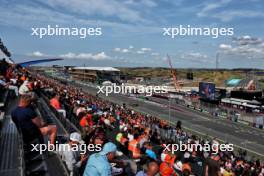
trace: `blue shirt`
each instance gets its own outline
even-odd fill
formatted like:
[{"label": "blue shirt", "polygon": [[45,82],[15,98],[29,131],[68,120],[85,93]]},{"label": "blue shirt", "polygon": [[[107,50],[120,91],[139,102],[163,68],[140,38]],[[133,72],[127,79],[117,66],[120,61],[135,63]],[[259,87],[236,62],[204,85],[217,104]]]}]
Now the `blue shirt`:
[{"label": "blue shirt", "polygon": [[32,122],[32,118],[33,119],[37,117],[37,115],[33,108],[29,106],[27,107],[20,107],[18,106],[17,108],[13,110],[11,114],[13,122],[14,122],[17,128],[21,130],[24,139],[31,140],[39,137],[42,136],[40,131],[38,127]]},{"label": "blue shirt", "polygon": [[147,176],[147,175],[144,171],[140,171],[135,175],[138,176]]},{"label": "blue shirt", "polygon": [[20,107],[18,106],[17,108],[13,110],[11,114],[12,118],[12,119],[18,128],[19,128],[23,131],[24,130],[28,131],[32,131],[32,133],[40,131],[39,130],[39,129],[32,121],[32,119],[36,118],[37,116],[36,112],[34,111],[32,107],[28,106],[29,107]]},{"label": "blue shirt", "polygon": [[90,156],[88,161],[84,172],[84,176],[111,176],[111,168],[110,163],[109,163],[107,158],[106,155],[102,155],[99,153],[95,153]]}]

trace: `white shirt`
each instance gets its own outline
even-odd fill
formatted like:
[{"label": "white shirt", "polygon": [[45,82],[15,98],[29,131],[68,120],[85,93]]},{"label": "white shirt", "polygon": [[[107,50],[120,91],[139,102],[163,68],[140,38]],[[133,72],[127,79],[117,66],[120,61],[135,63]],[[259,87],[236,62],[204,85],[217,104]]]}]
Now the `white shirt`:
[{"label": "white shirt", "polygon": [[28,81],[24,81],[24,83],[20,86],[19,90],[19,94],[22,95],[23,95],[29,92],[29,88],[27,87]]},{"label": "white shirt", "polygon": [[78,152],[72,150],[71,149],[70,145],[68,144],[62,144],[64,145],[68,145],[68,146],[64,148],[69,149],[71,150],[59,150],[61,151],[59,151],[61,155],[62,159],[66,164],[67,167],[70,172],[73,172],[74,168],[75,167],[79,168],[81,165],[81,161],[78,160],[79,155]]}]

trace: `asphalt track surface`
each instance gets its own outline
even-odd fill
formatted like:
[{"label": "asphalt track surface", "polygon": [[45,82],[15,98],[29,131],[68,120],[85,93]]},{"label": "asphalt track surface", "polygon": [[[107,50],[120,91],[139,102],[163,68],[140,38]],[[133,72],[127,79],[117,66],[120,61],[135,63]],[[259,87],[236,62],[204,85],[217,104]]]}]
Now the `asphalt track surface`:
[{"label": "asphalt track surface", "polygon": [[[204,135],[210,137],[215,137],[223,142],[226,141],[232,144],[236,147],[240,148],[245,149],[252,155],[264,158],[264,130],[255,128],[242,124],[230,121],[226,119],[217,118],[213,118],[212,116],[200,113],[177,104],[171,101],[166,100],[158,98],[151,98],[156,102],[150,101],[143,101],[143,100],[118,94],[111,94],[108,96],[103,95],[105,94],[100,94],[99,97],[115,103],[121,104],[125,103],[130,106],[136,111],[144,113],[150,114],[157,117],[168,120],[172,123],[178,122],[178,120],[182,121],[183,126],[188,130],[193,132],[197,134]],[[98,89],[91,87],[78,85],[78,87],[82,87],[82,89],[88,93],[95,95]],[[136,104],[139,106],[132,106]],[[169,103],[170,105],[171,108],[169,108]]]}]

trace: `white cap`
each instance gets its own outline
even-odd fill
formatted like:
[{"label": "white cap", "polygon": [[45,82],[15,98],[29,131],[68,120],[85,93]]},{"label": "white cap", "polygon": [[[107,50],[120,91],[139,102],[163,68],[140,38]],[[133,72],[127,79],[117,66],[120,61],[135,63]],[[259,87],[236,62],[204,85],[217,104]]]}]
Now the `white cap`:
[{"label": "white cap", "polygon": [[163,153],[161,153],[161,161],[164,162],[165,160],[165,158],[167,154]]},{"label": "white cap", "polygon": [[76,132],[74,132],[70,134],[70,140],[76,142],[83,143],[82,139],[80,134]]},{"label": "white cap", "polygon": [[189,152],[185,152],[184,154],[184,158],[188,159],[189,157],[190,159],[190,153]]},{"label": "white cap", "polygon": [[111,124],[109,119],[105,119],[104,122],[106,125],[110,126]]},{"label": "white cap", "polygon": [[177,161],[174,165],[174,168],[180,171],[182,171],[182,167],[183,165],[181,161]]}]

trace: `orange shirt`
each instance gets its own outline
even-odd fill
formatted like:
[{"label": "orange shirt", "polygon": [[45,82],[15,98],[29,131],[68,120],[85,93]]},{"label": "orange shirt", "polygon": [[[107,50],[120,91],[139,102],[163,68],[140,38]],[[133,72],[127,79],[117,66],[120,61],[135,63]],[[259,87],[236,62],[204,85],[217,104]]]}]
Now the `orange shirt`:
[{"label": "orange shirt", "polygon": [[83,117],[80,121],[80,126],[84,127],[88,125],[91,126],[93,126],[92,117],[92,115],[91,114],[87,114],[87,115]]},{"label": "orange shirt", "polygon": [[182,171],[187,170],[190,172],[192,171],[191,168],[191,167],[188,163],[184,163],[186,164],[183,164],[182,169]]},{"label": "orange shirt", "polygon": [[50,101],[50,105],[56,109],[56,110],[61,109],[61,107],[60,103],[56,98],[52,98]]},{"label": "orange shirt", "polygon": [[160,175],[163,176],[177,176],[177,173],[174,171],[173,166],[172,166],[165,162],[162,162],[160,165]]}]

